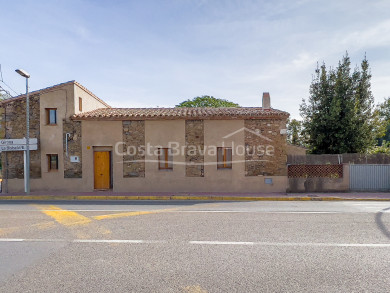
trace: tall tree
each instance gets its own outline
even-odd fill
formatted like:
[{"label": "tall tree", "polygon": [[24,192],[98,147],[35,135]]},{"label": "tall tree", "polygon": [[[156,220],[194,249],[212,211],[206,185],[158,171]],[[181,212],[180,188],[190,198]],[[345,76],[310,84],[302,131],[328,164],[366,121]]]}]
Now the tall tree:
[{"label": "tall tree", "polygon": [[384,141],[389,142],[390,142],[390,97],[388,97],[384,102],[379,104],[377,107],[376,111],[377,111],[379,115],[379,119],[378,125],[382,127],[383,132],[383,136],[379,134],[377,138],[378,142],[378,146],[382,146],[382,145]]},{"label": "tall tree", "polygon": [[239,105],[233,102],[223,99],[213,98],[215,97],[211,96],[203,95],[205,96],[200,96],[196,97],[191,100],[187,100],[180,103],[180,104],[176,105],[176,107],[215,107],[213,108],[222,107],[240,107]]},{"label": "tall tree", "polygon": [[351,62],[347,53],[339,63],[336,69],[327,69],[324,63],[321,67],[317,66],[316,73],[312,81],[310,88],[310,95],[307,102],[304,100],[300,107],[301,116],[303,117],[303,127],[308,138],[307,142],[311,152],[317,154],[360,153],[365,151],[375,144],[375,140],[378,131],[377,122],[377,112],[373,110],[373,97],[371,91],[371,75],[368,62],[366,58],[363,59],[360,68],[356,67],[351,73]]},{"label": "tall tree", "polygon": [[287,139],[288,143],[299,146],[304,146],[304,139],[303,135],[302,122],[298,120],[294,119],[290,120],[291,119],[288,119],[287,124]]}]

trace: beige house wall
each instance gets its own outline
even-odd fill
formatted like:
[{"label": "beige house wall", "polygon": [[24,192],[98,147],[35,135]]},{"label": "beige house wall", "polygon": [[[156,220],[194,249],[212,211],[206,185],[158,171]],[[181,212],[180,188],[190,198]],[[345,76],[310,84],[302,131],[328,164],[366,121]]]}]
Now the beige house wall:
[{"label": "beige house wall", "polygon": [[[68,118],[74,114],[79,112],[78,97],[82,97],[83,101],[83,112],[106,106],[77,85],[72,83],[50,91],[40,94],[40,139],[42,178],[30,180],[31,191],[93,191],[93,173],[87,175],[92,177],[92,184],[84,174],[82,178],[64,178],[64,166],[63,161],[64,155],[63,138],[63,120]],[[22,192],[24,189],[24,183],[23,179],[8,179],[8,188],[9,192]],[[57,125],[46,125],[46,108],[57,108]],[[48,154],[58,154],[59,169],[55,171],[48,171]],[[91,159],[87,155],[94,156],[83,147],[83,152],[82,161],[86,156],[85,165],[83,161],[83,172],[93,170],[93,156],[92,159],[92,168],[90,163]],[[81,124],[88,128],[84,133],[88,133],[88,129],[90,125],[86,122]],[[110,134],[113,130],[105,130]],[[88,144],[88,136],[86,140]]]},{"label": "beige house wall", "polygon": [[77,114],[81,113],[79,110],[79,97],[83,98],[82,99],[82,112],[86,112],[96,109],[101,108],[106,108],[108,107],[94,97],[76,84],[74,84],[74,97],[73,110],[74,114]]},{"label": "beige house wall", "polygon": [[[204,177],[186,177],[184,152],[173,157],[174,165],[172,170],[158,170],[158,154],[146,154],[145,177],[123,178],[123,160],[121,147],[116,151],[116,143],[122,141],[122,121],[82,121],[82,178],[63,178],[63,166],[62,162],[63,150],[61,132],[55,130],[55,126],[42,126],[42,179],[31,180],[32,191],[41,190],[82,191],[86,192],[94,190],[94,148],[99,147],[112,150],[112,161],[113,191],[118,192],[243,192],[285,192],[288,181],[287,176],[245,176],[245,156],[242,149],[240,153],[233,152],[233,169],[217,169],[216,162],[217,157],[215,153],[208,154],[207,149],[213,146],[218,147],[236,147],[244,144],[244,131],[239,132],[225,139],[223,137],[243,128],[244,120],[206,120],[204,127],[204,139],[205,149],[204,166],[205,170]],[[153,146],[170,147],[169,142],[178,142],[181,149],[185,144],[185,120],[162,120],[160,121],[145,121],[145,143]],[[47,172],[47,153],[59,153],[60,169],[56,172]],[[14,179],[9,182],[9,191],[23,191],[23,180]],[[55,102],[61,104],[63,96],[59,95],[56,99],[48,101],[45,97],[42,101],[42,107],[54,107]],[[64,116],[64,111],[59,111],[58,118],[59,124]],[[273,185],[265,184],[265,178],[272,178]]]},{"label": "beige house wall", "polygon": [[123,171],[122,160],[122,156],[119,156],[115,151],[115,144],[122,141],[122,121],[82,121],[82,146],[83,150],[82,155],[83,167],[82,165],[84,190],[89,191],[94,191],[94,148],[100,147],[106,150],[111,150],[112,158],[112,165],[113,187],[114,191],[116,191],[117,180],[122,177]]},{"label": "beige house wall", "polygon": [[[204,177],[186,177],[185,166],[185,158],[184,153],[174,156],[173,160],[174,162],[173,170],[158,170],[158,159],[157,155],[146,155],[146,168],[145,177],[125,178],[121,176],[114,178],[114,191],[121,192],[285,192],[287,184],[287,176],[270,176],[266,177],[260,176],[245,177],[245,154],[233,154],[233,160],[239,162],[233,164],[232,169],[218,170],[216,164],[216,154],[207,154],[207,149],[211,146],[221,146],[230,147],[244,144],[244,130],[226,139],[222,138],[235,131],[243,128],[244,124],[244,120],[206,120],[204,127],[205,131],[204,142],[206,151],[204,164],[205,168]],[[165,120],[161,121],[145,121],[145,142],[153,146],[169,147],[169,142],[179,142],[180,148],[185,145],[185,120]],[[273,184],[269,185],[264,182],[264,178],[273,178]]]}]

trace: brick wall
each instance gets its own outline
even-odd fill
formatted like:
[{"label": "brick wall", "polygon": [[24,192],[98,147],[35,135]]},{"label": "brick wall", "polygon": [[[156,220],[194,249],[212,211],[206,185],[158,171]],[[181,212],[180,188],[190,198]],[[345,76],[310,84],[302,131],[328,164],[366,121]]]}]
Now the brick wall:
[{"label": "brick wall", "polygon": [[145,154],[143,153],[141,148],[145,146],[145,121],[122,121],[123,133],[123,152],[127,152],[129,147],[130,147],[129,151],[130,153],[123,156],[123,178],[136,177],[145,177]]},{"label": "brick wall", "polygon": [[204,155],[199,152],[204,150],[204,125],[203,120],[186,120],[185,125],[185,131],[186,153],[186,177],[204,177]]},{"label": "brick wall", "polygon": [[[63,120],[63,141],[64,157],[63,155],[64,161],[64,178],[82,178],[82,148],[81,125],[81,121],[69,121]],[[71,162],[70,160],[71,156],[78,156],[80,161],[81,162]],[[68,139],[68,154],[67,156],[66,149],[66,139]],[[66,136],[67,133],[69,133],[68,138]]]},{"label": "brick wall", "polygon": [[286,147],[287,149],[286,135],[281,135],[280,130],[285,128],[285,121],[281,120],[245,120],[244,123],[246,129],[245,134],[245,145],[246,149],[245,160],[245,176],[257,176],[261,175],[268,176],[287,176],[287,171],[286,164],[287,160]]},{"label": "brick wall", "polygon": [[[17,99],[14,101],[10,101],[2,106],[1,107],[1,118],[2,138],[11,139],[24,138],[26,135],[26,103],[25,99]],[[30,178],[41,178],[41,159],[39,142],[40,134],[40,104],[39,95],[34,96],[30,96],[30,138],[38,138],[38,151],[30,151]],[[23,152],[4,152],[1,154],[3,169],[3,176],[12,179],[17,178],[21,179],[24,178],[24,161]]]}]

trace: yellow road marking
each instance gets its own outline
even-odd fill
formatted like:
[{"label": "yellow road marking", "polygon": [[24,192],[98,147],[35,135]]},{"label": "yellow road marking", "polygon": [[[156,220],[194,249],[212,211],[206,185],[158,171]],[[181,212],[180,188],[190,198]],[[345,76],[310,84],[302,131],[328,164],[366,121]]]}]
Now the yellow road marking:
[{"label": "yellow road marking", "polygon": [[209,292],[205,290],[198,285],[191,285],[193,286],[188,286],[184,288],[184,291],[190,293],[205,293]]},{"label": "yellow road marking", "polygon": [[66,226],[81,225],[85,225],[89,224],[92,220],[89,218],[72,211],[64,210],[60,208],[55,206],[50,205],[52,206],[35,205],[37,208],[41,210],[41,212],[51,217],[57,222],[61,224]]},{"label": "yellow road marking", "polygon": [[150,214],[154,214],[172,211],[175,210],[177,210],[177,208],[172,208],[174,209],[167,209],[148,211],[137,211],[120,213],[104,215],[96,216],[93,217],[93,219],[98,220],[112,219],[128,217],[143,215]]}]

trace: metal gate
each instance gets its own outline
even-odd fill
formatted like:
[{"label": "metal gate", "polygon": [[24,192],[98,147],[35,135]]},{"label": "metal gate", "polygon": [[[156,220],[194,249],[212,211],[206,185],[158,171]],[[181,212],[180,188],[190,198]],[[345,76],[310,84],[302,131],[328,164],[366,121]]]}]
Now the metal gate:
[{"label": "metal gate", "polygon": [[390,165],[368,164],[350,164],[350,191],[386,191],[390,190]]}]

